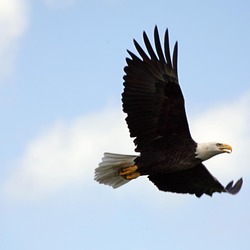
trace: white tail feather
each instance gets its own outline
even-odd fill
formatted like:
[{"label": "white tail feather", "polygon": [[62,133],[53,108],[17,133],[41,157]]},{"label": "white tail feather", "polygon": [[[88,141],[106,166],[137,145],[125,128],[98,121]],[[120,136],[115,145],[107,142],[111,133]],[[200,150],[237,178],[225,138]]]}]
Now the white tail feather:
[{"label": "white tail feather", "polygon": [[104,156],[101,163],[99,163],[99,167],[95,169],[95,177],[94,179],[98,182],[102,184],[108,185],[114,187],[112,188],[117,188],[129,182],[131,180],[127,180],[118,174],[120,170],[126,167],[130,166],[134,164],[134,160],[138,157],[134,155],[127,155],[108,153],[104,153]]}]

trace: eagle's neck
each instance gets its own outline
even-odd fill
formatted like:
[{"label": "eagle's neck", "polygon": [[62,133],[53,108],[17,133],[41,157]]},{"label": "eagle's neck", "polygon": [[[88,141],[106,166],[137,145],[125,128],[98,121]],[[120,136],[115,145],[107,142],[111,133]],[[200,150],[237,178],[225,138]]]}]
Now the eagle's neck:
[{"label": "eagle's neck", "polygon": [[202,161],[208,160],[210,158],[216,155],[221,153],[222,152],[218,151],[216,147],[214,142],[209,142],[205,143],[197,143],[196,151],[195,154],[195,158],[197,158],[201,160]]}]

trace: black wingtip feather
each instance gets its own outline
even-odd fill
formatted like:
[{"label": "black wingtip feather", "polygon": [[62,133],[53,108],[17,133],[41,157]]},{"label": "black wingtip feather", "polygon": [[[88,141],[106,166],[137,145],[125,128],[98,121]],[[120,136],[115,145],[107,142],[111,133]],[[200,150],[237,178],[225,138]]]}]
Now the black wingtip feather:
[{"label": "black wingtip feather", "polygon": [[[135,61],[141,61],[139,57],[138,57],[132,52],[128,50],[127,51],[131,58]],[[127,59],[129,59],[128,57]],[[128,62],[128,61],[127,60],[127,62]]]},{"label": "black wingtip feather", "polygon": [[145,42],[146,47],[151,58],[151,60],[156,61],[158,60],[156,55],[152,47],[148,37],[145,31],[143,33],[144,44]]},{"label": "black wingtip feather", "polygon": [[144,61],[149,62],[150,60],[150,58],[148,56],[141,47],[135,39],[133,41],[136,49],[140,55],[143,60]]},{"label": "black wingtip feather", "polygon": [[178,51],[178,42],[176,42],[174,47],[173,56],[173,67],[176,74],[177,77],[178,75],[177,69],[177,65]]},{"label": "black wingtip feather", "polygon": [[239,192],[241,188],[243,183],[243,179],[242,178],[238,180],[235,185],[233,185],[233,181],[232,181],[229,183],[228,184],[225,188],[228,193],[233,194],[233,195],[238,193]]},{"label": "black wingtip feather", "polygon": [[170,55],[169,40],[168,29],[166,29],[164,43],[165,54],[167,62],[171,67],[172,69],[171,55]]},{"label": "black wingtip feather", "polygon": [[165,58],[163,53],[160,40],[159,35],[159,34],[157,26],[155,26],[154,33],[155,47],[160,61],[165,62]]}]

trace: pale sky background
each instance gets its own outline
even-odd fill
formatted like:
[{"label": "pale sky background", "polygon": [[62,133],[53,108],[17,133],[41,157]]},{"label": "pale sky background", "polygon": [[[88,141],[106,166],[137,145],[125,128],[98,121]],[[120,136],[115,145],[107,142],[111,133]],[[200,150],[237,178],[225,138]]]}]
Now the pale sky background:
[{"label": "pale sky background", "polygon": [[[250,1],[203,1],[81,0],[0,0],[0,113],[1,117],[0,164],[0,250],[113,250],[190,249],[194,250],[229,249],[250,249],[250,164],[249,160],[250,122],[250,61]],[[169,27],[171,50],[177,39],[179,43],[179,78],[186,100],[186,106],[192,134],[195,140],[202,142],[215,140],[231,144],[234,153],[217,156],[205,163],[209,170],[224,184],[243,177],[245,182],[239,195],[216,194],[211,198],[205,195],[199,199],[190,195],[181,195],[161,192],[146,178],[140,178],[116,190],[93,181],[94,171],[101,159],[104,151],[132,154],[134,147],[128,133],[121,109],[122,76],[128,49],[135,51],[132,41],[133,37],[141,44],[144,29],[152,41],[154,27],[157,23],[162,38],[165,29]]]}]

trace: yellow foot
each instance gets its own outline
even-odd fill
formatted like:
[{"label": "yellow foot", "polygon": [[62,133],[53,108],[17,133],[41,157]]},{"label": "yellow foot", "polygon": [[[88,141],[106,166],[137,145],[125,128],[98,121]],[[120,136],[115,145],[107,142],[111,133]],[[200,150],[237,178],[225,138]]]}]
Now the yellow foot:
[{"label": "yellow foot", "polygon": [[139,168],[135,165],[131,165],[131,166],[124,168],[123,169],[119,171],[119,175],[123,177],[128,180],[134,179],[138,177],[139,175],[140,177],[140,173],[137,171],[135,171]]},{"label": "yellow foot", "polygon": [[137,170],[138,167],[135,165],[130,165],[132,166],[126,167],[124,168],[119,171],[119,175],[124,176],[129,175],[133,173]]},{"label": "yellow foot", "polygon": [[128,180],[134,179],[140,176],[140,173],[136,171],[134,173],[124,176],[125,179]]}]

